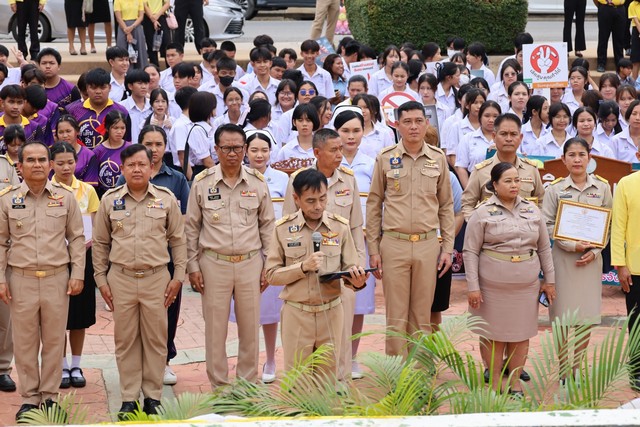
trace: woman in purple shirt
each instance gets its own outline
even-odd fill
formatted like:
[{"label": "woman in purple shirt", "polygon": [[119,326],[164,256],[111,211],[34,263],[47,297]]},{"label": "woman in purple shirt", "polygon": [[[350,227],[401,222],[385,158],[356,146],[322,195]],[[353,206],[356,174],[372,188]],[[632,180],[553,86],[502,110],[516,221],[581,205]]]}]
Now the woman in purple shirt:
[{"label": "woman in purple shirt", "polygon": [[83,145],[78,138],[80,129],[78,123],[73,116],[66,114],[58,119],[56,126],[56,140],[59,142],[67,142],[74,148],[77,155],[76,167],[74,174],[77,179],[95,187],[98,187],[98,175],[99,165],[94,153]]}]

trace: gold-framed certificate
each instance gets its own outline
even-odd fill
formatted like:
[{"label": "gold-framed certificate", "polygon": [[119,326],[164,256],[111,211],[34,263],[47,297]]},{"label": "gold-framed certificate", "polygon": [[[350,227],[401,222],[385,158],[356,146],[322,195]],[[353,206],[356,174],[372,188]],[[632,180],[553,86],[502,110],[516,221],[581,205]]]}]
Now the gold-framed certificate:
[{"label": "gold-framed certificate", "polygon": [[601,248],[605,247],[609,230],[611,217],[611,209],[563,200],[561,200],[558,207],[557,216],[553,234],[553,238],[573,241],[584,241]]}]

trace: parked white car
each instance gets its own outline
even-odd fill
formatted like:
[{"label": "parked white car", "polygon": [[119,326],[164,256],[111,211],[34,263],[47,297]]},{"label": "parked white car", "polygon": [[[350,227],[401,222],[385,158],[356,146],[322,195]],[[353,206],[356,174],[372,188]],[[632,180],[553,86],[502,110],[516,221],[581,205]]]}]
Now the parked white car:
[{"label": "parked white car", "polygon": [[[564,0],[529,0],[528,3],[529,3],[528,10],[530,14],[564,14]],[[587,0],[586,11],[587,14],[597,14],[597,9],[592,0]]]}]

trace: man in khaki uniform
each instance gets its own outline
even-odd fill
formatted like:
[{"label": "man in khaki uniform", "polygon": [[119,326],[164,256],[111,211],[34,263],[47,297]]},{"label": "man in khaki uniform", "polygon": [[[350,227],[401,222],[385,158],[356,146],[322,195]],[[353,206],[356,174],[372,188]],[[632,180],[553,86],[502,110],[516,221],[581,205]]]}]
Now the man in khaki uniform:
[{"label": "man in khaki uniform", "polygon": [[[268,283],[278,286],[286,285],[280,296],[285,302],[282,311],[281,319],[285,369],[292,369],[296,360],[303,360],[322,344],[333,344],[337,360],[343,336],[344,323],[341,296],[341,279],[320,283],[319,275],[340,271],[351,270],[350,286],[357,288],[363,287],[368,276],[359,265],[359,257],[356,251],[348,221],[341,216],[325,211],[328,198],[326,176],[315,169],[307,169],[297,174],[293,181],[294,199],[300,210],[279,220],[275,229],[273,243],[269,250],[266,266]],[[319,252],[313,246],[312,235],[315,231],[322,235]],[[330,366],[334,373],[336,367]]]},{"label": "man in khaki uniform", "polygon": [[[437,275],[443,275],[450,267],[455,231],[452,192],[446,158],[441,150],[424,142],[427,126],[427,122],[422,104],[415,102],[407,102],[398,109],[398,130],[402,138],[396,146],[387,147],[377,156],[367,204],[366,229],[371,268],[379,268],[374,274],[383,281],[387,326],[391,331],[410,334],[418,330],[430,332],[430,309],[434,295]],[[386,340],[386,353],[390,355],[406,355],[405,339],[388,336]],[[438,227],[442,237],[442,246],[437,239]]]},{"label": "man in khaki uniform", "polygon": [[[23,184],[6,187],[0,194],[0,276],[4,283],[0,283],[0,299],[9,305],[13,324],[13,335],[15,358],[23,404],[16,415],[16,421],[26,412],[41,405],[58,408],[53,399],[57,397],[62,371],[61,361],[64,350],[64,337],[69,300],[69,295],[77,295],[83,288],[85,260],[85,245],[82,217],[73,193],[59,184],[52,184],[48,179],[50,168],[49,151],[44,144],[35,141],[26,143],[18,152],[19,166],[24,180]],[[42,363],[40,370],[38,361],[39,351]]]},{"label": "man in khaki uniform", "polygon": [[[342,158],[342,141],[339,134],[335,130],[329,129],[321,129],[313,135],[313,147],[316,163],[311,167],[321,172],[328,179],[327,200],[326,211],[339,215],[348,220],[360,265],[366,265],[365,254],[363,224],[363,217],[358,187],[353,171],[347,167],[341,166]],[[342,294],[345,327],[342,335],[341,350],[338,363],[340,379],[350,378],[352,358],[351,335],[355,306],[355,293],[347,287],[343,287]],[[296,175],[301,169],[292,174],[286,191],[283,209],[283,214],[294,213],[297,209],[294,200],[294,193],[292,183]]]},{"label": "man in khaki uniform", "polygon": [[263,266],[263,256],[270,244],[274,223],[274,211],[268,188],[263,176],[256,170],[244,167],[242,163],[245,153],[246,136],[242,128],[233,124],[219,126],[215,134],[215,147],[220,163],[198,174],[191,189],[187,211],[188,270],[190,282],[202,295],[203,315],[205,320],[207,373],[213,388],[229,383],[226,344],[231,297],[234,296],[239,340],[237,375],[251,382],[256,381],[258,372],[260,292],[266,288]]},{"label": "man in khaki uniform", "polygon": [[462,196],[462,209],[465,219],[468,220],[476,206],[494,194],[487,190],[485,185],[490,179],[490,175],[492,167],[501,162],[513,163],[518,170],[521,181],[520,196],[537,204],[541,204],[544,194],[544,187],[536,164],[528,159],[517,157],[517,150],[523,138],[521,132],[521,122],[515,114],[507,113],[497,118],[494,127],[493,139],[497,152],[493,157],[477,164],[471,174],[467,185]]},{"label": "man in khaki uniform", "polygon": [[[10,376],[11,370],[11,364],[13,357],[13,343],[11,335],[11,329],[10,310],[8,305],[4,304],[0,304],[0,391],[11,392],[16,390],[16,385]],[[19,186],[20,182],[14,166],[12,166],[5,156],[0,155],[0,191],[9,186]]]},{"label": "man in khaki uniform", "polygon": [[[148,414],[155,414],[160,403],[167,352],[167,307],[174,302],[184,280],[187,257],[182,214],[174,195],[167,189],[150,183],[152,168],[152,155],[149,149],[140,144],[134,144],[121,152],[122,170],[126,183],[105,193],[95,218],[93,232],[93,260],[95,281],[106,303],[113,312],[115,350],[120,380],[120,390],[123,403],[118,415],[121,420],[126,418],[125,414],[134,412],[137,408],[140,390],[144,395],[143,411]],[[175,270],[172,278],[167,267],[170,259],[168,245],[171,249]]]}]

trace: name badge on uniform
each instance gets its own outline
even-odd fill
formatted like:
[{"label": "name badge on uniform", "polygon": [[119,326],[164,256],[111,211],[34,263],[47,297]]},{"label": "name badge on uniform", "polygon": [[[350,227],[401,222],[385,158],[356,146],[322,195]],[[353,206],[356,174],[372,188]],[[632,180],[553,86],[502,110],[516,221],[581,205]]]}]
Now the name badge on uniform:
[{"label": "name badge on uniform", "polygon": [[12,197],[12,209],[25,209],[26,207],[24,202],[24,198],[21,193]]},{"label": "name badge on uniform", "polygon": [[572,198],[572,194],[569,192],[563,192],[559,193],[559,198],[562,199],[568,199]]},{"label": "name badge on uniform", "polygon": [[63,202],[60,200],[58,201],[56,201],[48,202],[47,207],[61,207],[63,206]]},{"label": "name badge on uniform", "polygon": [[503,212],[496,207],[494,206],[493,208],[489,210],[489,214],[492,216],[503,215]]},{"label": "name badge on uniform", "polygon": [[287,243],[287,247],[299,247],[301,246],[301,242],[297,241],[295,242],[291,242]]},{"label": "name badge on uniform", "polygon": [[115,199],[113,205],[113,210],[116,211],[124,210],[126,209],[125,202],[123,199]]},{"label": "name badge on uniform", "polygon": [[219,188],[215,187],[217,188],[209,187],[208,192],[210,194],[219,194]]},{"label": "name badge on uniform", "polygon": [[398,169],[403,167],[402,162],[402,160],[399,152],[396,152],[390,159],[390,165],[391,169]]},{"label": "name badge on uniform", "polygon": [[212,194],[214,195],[209,195],[208,198],[209,201],[218,200],[222,199],[220,194]]},{"label": "name badge on uniform", "polygon": [[150,209],[164,209],[164,203],[163,205],[162,199],[154,199],[154,201],[153,202],[149,202],[147,206]]},{"label": "name badge on uniform", "polygon": [[432,168],[439,169],[439,165],[434,161],[428,161],[424,164],[424,168]]},{"label": "name badge on uniform", "polygon": [[520,213],[534,213],[534,211],[532,207],[529,207],[525,208],[520,208]]},{"label": "name badge on uniform", "polygon": [[327,246],[339,246],[340,242],[339,238],[323,238],[322,241],[322,245]]},{"label": "name badge on uniform", "polygon": [[587,193],[586,196],[588,198],[600,199],[602,196],[600,194],[596,193]]},{"label": "name badge on uniform", "polygon": [[336,190],[335,192],[335,196],[338,197],[350,196],[351,194],[350,189],[346,188],[348,189]]},{"label": "name badge on uniform", "polygon": [[520,181],[523,182],[528,182],[533,183],[533,178],[531,177],[520,177]]},{"label": "name badge on uniform", "polygon": [[292,225],[294,226],[290,226],[288,229],[290,233],[295,233],[299,231],[300,230],[300,226],[298,225]]},{"label": "name badge on uniform", "polygon": [[257,197],[257,193],[258,192],[249,190],[245,190],[241,192],[241,197]]}]

